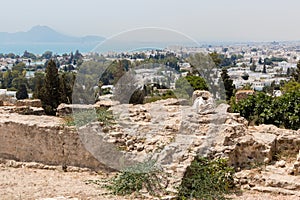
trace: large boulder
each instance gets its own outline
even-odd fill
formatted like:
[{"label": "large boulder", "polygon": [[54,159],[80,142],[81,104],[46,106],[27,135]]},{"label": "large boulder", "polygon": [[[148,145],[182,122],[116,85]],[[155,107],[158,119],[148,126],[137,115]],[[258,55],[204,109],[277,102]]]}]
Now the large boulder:
[{"label": "large boulder", "polygon": [[193,108],[196,109],[196,112],[203,115],[213,113],[215,112],[215,102],[213,97],[212,94],[207,91],[195,90],[192,97],[193,101]]}]

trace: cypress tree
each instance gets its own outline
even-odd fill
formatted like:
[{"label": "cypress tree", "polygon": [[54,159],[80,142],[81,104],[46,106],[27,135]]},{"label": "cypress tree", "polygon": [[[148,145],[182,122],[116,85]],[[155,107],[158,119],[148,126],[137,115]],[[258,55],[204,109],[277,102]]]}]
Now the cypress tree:
[{"label": "cypress tree", "polygon": [[41,95],[41,99],[43,106],[44,109],[47,115],[55,115],[56,113],[56,108],[58,107],[59,103],[59,78],[57,66],[53,60],[50,60],[47,65],[46,70],[46,74],[44,82],[44,85],[42,89],[43,93]]},{"label": "cypress tree", "polygon": [[235,88],[233,84],[233,80],[231,80],[229,74],[228,76],[228,72],[227,69],[222,69],[222,71],[221,75],[224,85],[226,95],[226,99],[228,102],[233,95],[233,92]]}]

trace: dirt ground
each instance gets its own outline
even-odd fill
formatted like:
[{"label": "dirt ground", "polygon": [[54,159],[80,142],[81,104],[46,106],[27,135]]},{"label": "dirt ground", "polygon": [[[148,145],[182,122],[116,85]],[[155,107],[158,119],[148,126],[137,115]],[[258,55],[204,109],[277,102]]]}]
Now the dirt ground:
[{"label": "dirt ground", "polygon": [[[64,172],[61,170],[48,170],[25,168],[15,168],[3,166],[0,166],[0,200],[62,200],[66,199],[77,200],[77,199],[90,200],[114,200],[135,199],[132,197],[118,197],[110,195],[102,195],[107,192],[107,191],[94,184],[86,184],[86,180],[97,180],[105,178],[105,175],[100,175],[94,172]],[[294,200],[299,199],[299,197],[287,196],[247,191],[241,195],[233,195],[230,197],[234,200]]]}]

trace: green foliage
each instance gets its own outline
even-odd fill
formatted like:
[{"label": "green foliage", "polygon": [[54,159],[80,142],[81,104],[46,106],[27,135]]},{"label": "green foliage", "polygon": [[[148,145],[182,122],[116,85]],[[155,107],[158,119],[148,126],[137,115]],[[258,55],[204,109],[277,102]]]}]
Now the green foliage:
[{"label": "green foliage", "polygon": [[292,75],[294,80],[299,83],[300,83],[300,61],[298,61],[296,70],[294,71]]},{"label": "green foliage", "polygon": [[75,80],[75,74],[71,73],[72,72],[59,74],[57,67],[54,60],[50,60],[46,68],[45,77],[43,73],[35,73],[35,77],[31,78],[29,82],[30,87],[34,92],[33,97],[41,99],[43,107],[47,115],[56,115],[56,109],[60,103],[72,103],[72,97],[73,87]]},{"label": "green foliage", "polygon": [[291,93],[287,93],[279,97],[274,99],[271,109],[275,111],[273,112],[269,111],[269,113],[267,113],[262,117],[267,117],[273,120],[274,124],[280,127],[283,127],[296,130],[300,128],[300,92],[293,92]]},{"label": "green foliage", "polygon": [[16,92],[16,97],[18,100],[23,99],[27,99],[28,97],[27,89],[25,84],[22,84],[18,89],[17,94]]},{"label": "green foliage", "polygon": [[269,58],[265,58],[264,61],[264,65],[272,65],[273,63],[271,59]]},{"label": "green foliage", "polygon": [[221,60],[220,55],[216,52],[211,52],[213,53],[209,53],[209,55],[212,59],[216,66],[219,67],[221,64]]},{"label": "green foliage", "polygon": [[244,72],[241,77],[242,79],[247,80],[249,79],[249,74],[245,72]]},{"label": "green foliage", "polygon": [[216,52],[212,52],[214,53],[209,53],[209,57],[210,56],[217,67],[225,67],[233,65],[233,64],[237,58],[237,56],[236,55],[232,57],[228,58],[225,54],[219,54]]},{"label": "green foliage", "polygon": [[179,186],[179,190],[178,197],[183,200],[188,199],[201,199],[210,200],[221,199],[225,199],[224,195],[230,192],[230,190],[234,185],[233,179],[234,169],[228,166],[226,159],[218,159],[210,160],[207,158],[197,156],[191,164],[186,170],[181,185]]},{"label": "green foliage", "polygon": [[101,108],[97,108],[96,111],[97,121],[101,122],[103,126],[109,126],[114,124],[114,117],[112,111],[107,109],[108,108],[99,107]]},{"label": "green foliage", "polygon": [[20,63],[13,67],[13,70],[9,70],[5,72],[2,74],[1,85],[2,88],[9,88],[13,87],[17,88],[22,84],[27,84],[27,80],[25,77],[26,71],[24,71],[24,63]]},{"label": "green foliage", "polygon": [[235,87],[233,84],[233,81],[228,74],[228,72],[225,68],[223,69],[222,70],[221,76],[222,78],[225,90],[226,98],[227,101],[231,100],[230,99],[233,95],[233,94]]},{"label": "green foliage", "polygon": [[116,84],[120,78],[124,75],[127,70],[128,72],[128,70],[130,66],[130,62],[127,60],[117,60],[119,61],[114,61],[111,63],[110,64],[103,73],[101,77],[100,76],[100,81],[105,85],[109,85]]},{"label": "green foliage", "polygon": [[24,86],[28,85],[28,82],[26,78],[21,75],[22,76],[19,76],[13,79],[11,85],[11,86],[15,88],[20,88],[22,84],[23,85],[26,85]]},{"label": "green foliage", "polygon": [[47,51],[43,53],[41,57],[41,58],[46,59],[51,59],[51,58],[53,54],[51,51]]},{"label": "green foliage", "polygon": [[83,110],[74,112],[72,115],[66,117],[65,120],[67,126],[75,126],[80,127],[88,124],[88,123],[96,121],[96,113],[94,109],[86,109],[88,110]]},{"label": "green foliage", "polygon": [[43,87],[42,90],[41,99],[43,106],[44,109],[47,115],[55,115],[56,113],[56,108],[58,107],[59,103],[59,79],[58,70],[54,61],[50,60],[46,68],[46,74]]},{"label": "green foliage", "polygon": [[21,62],[16,65],[12,67],[12,71],[15,71],[13,70],[18,71],[19,75],[20,73],[21,75],[24,70],[26,65],[24,64],[26,63]]},{"label": "green foliage", "polygon": [[300,91],[293,91],[285,94],[279,97],[274,98],[264,93],[259,93],[255,95],[250,95],[248,98],[241,100],[237,103],[232,103],[232,108],[233,112],[238,112],[244,117],[252,123],[257,124],[273,124],[277,126],[296,130],[300,128]]},{"label": "green foliage", "polygon": [[177,98],[177,97],[172,90],[169,90],[167,91],[161,95],[157,94],[159,95],[154,95],[148,98],[145,98],[144,103],[148,103],[155,102],[155,101],[167,99],[172,98]]},{"label": "green foliage", "polygon": [[36,59],[36,56],[32,53],[31,53],[26,50],[25,51],[22,57],[25,58]]},{"label": "green foliage", "polygon": [[267,73],[266,69],[266,65],[264,64],[263,68],[262,73]]},{"label": "green foliage", "polygon": [[72,102],[72,98],[73,88],[75,81],[75,74],[71,73],[73,72],[65,73],[65,72],[59,75],[59,98],[60,103],[64,103],[71,104]]},{"label": "green foliage", "polygon": [[191,97],[194,91],[197,90],[208,90],[208,87],[205,81],[202,77],[198,76],[189,76],[185,77],[182,77],[177,80],[175,84],[177,91],[181,91],[189,95],[189,97]]},{"label": "green foliage", "polygon": [[286,61],[287,63],[287,59],[285,58],[275,57],[271,57],[271,61],[274,62],[281,62]]},{"label": "green foliage", "polygon": [[95,109],[90,109],[80,110],[75,112],[71,115],[66,116],[64,117],[65,123],[68,126],[75,126],[80,127],[88,124],[88,123],[97,121],[101,123],[101,125],[105,126],[109,126],[114,124],[114,119],[112,111],[110,111],[106,108],[101,108],[103,107]]},{"label": "green foliage", "polygon": [[42,97],[42,90],[44,83],[44,75],[45,77],[44,73],[36,72],[34,76],[35,77],[30,78],[29,81],[29,86],[33,92],[33,96],[34,98],[41,99]]},{"label": "green foliage", "polygon": [[167,66],[177,71],[181,70],[180,69],[179,65],[177,64],[181,61],[180,60],[174,53],[167,53],[166,55],[162,54],[157,54],[153,56],[151,54],[149,59],[146,59],[139,64],[151,64],[149,63],[155,64],[159,64]]},{"label": "green foliage", "polygon": [[284,86],[283,86],[280,88],[283,93],[290,93],[295,91],[298,92],[296,91],[300,92],[300,83],[299,83],[295,81],[290,81],[286,83],[285,82]]},{"label": "green foliage", "polygon": [[162,191],[163,186],[159,177],[162,172],[156,165],[155,161],[151,160],[150,161],[146,161],[142,163],[139,163],[135,165],[122,170],[119,174],[109,180],[109,183],[105,187],[109,190],[115,195],[126,195],[141,191],[142,189],[146,189],[151,195],[156,195]]}]

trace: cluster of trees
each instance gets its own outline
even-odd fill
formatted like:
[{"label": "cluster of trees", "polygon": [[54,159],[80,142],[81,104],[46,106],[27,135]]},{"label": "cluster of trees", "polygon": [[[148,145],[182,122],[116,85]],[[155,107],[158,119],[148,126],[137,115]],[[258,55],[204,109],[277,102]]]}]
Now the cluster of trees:
[{"label": "cluster of trees", "polygon": [[231,105],[233,112],[238,112],[244,117],[248,120],[256,124],[273,124],[277,126],[296,130],[300,128],[300,62],[298,62],[297,67],[293,74],[293,79],[286,83],[282,83],[278,86],[272,84],[270,89],[277,87],[281,89],[283,95],[278,97],[273,97],[267,93],[261,92],[254,95],[251,95],[247,98],[242,100],[237,103],[236,104],[233,100]]},{"label": "cluster of trees", "polygon": [[240,55],[235,55],[235,54],[230,57],[230,58],[228,57],[224,54],[218,54],[217,52],[213,52],[208,55],[212,58],[212,59],[214,62],[217,68],[218,67],[223,67],[234,66],[236,65],[236,61],[239,59],[243,58],[243,56],[239,54]]},{"label": "cluster of trees", "polygon": [[258,64],[263,65],[261,64],[268,65],[273,65],[274,62],[278,62],[287,61],[287,60],[286,58],[274,57],[262,59],[261,56],[258,61]]},{"label": "cluster of trees", "polygon": [[[124,78],[128,71],[137,64],[124,59],[111,62],[99,57],[98,62],[92,61],[86,62],[81,65],[77,75],[78,81],[77,86],[75,84],[75,74],[71,72],[58,72],[58,64],[56,59],[50,59],[47,64],[45,73],[41,72],[37,72],[33,78],[25,79],[26,69],[24,63],[19,63],[10,70],[1,74],[1,88],[14,88],[18,90],[17,95],[19,99],[24,98],[28,98],[27,88],[33,92],[34,97],[42,100],[43,106],[47,114],[51,115],[55,115],[56,109],[60,103],[72,103],[72,93],[75,87],[79,88],[77,94],[91,97],[91,102],[95,101],[97,95],[101,95],[101,85],[114,85],[120,89],[116,91],[124,92],[123,86],[129,83],[133,83],[130,92],[135,91],[128,98],[126,102],[133,103],[143,103],[145,96],[151,94],[146,85],[142,88],[138,88],[131,77]],[[264,93],[259,93],[237,103],[233,102],[232,107],[233,111],[238,112],[247,119],[258,124],[263,123],[272,123],[278,126],[295,129],[299,128],[300,104],[299,90],[300,86],[300,61],[296,69],[293,74],[294,79],[281,87],[284,94],[283,96],[274,98]],[[211,72],[214,72],[210,60],[211,60],[220,67],[222,62],[222,56],[212,52],[205,60],[201,54],[188,58],[188,60],[195,69],[195,73],[191,73],[186,77],[182,77],[177,80],[175,84],[176,90],[166,96],[171,97],[191,97],[194,90],[213,90],[212,85],[209,81],[213,76]],[[221,77],[224,84],[226,99],[228,102],[235,93],[233,82],[228,75],[226,68],[222,67]],[[157,63],[157,59],[162,64],[168,64],[172,63],[177,65],[179,60],[172,55],[168,55],[162,58],[150,58],[144,63],[151,62]],[[65,59],[65,63],[71,63],[81,58],[81,54],[78,52],[72,56],[64,55],[69,59]],[[52,52],[45,52],[42,57],[47,58],[51,58]],[[98,90],[94,92],[95,84],[94,80],[98,81]],[[86,95],[83,90],[92,91],[92,95]],[[124,84],[115,85],[123,81]],[[176,66],[171,65],[176,71]]]},{"label": "cluster of trees", "polygon": [[[300,128],[300,62],[299,60],[296,70],[292,73],[293,79],[285,83],[283,82],[279,85],[272,84],[270,87],[266,88],[264,92],[260,92],[254,95],[251,95],[247,98],[242,100],[237,103],[233,100],[231,103],[231,105],[233,112],[238,112],[244,117],[251,122],[255,124],[273,124],[277,126],[296,130]],[[282,96],[277,97],[273,97],[267,93],[271,93],[275,88],[278,89],[280,88],[283,94]]]},{"label": "cluster of trees", "polygon": [[75,80],[75,74],[71,73],[59,73],[55,61],[50,60],[46,68],[45,76],[38,76],[35,91],[33,95],[37,98],[41,99],[43,107],[47,115],[56,115],[56,110],[59,104],[64,103],[72,103],[72,96],[73,88]]},{"label": "cluster of trees", "polygon": [[[231,104],[231,108],[233,112],[237,112],[247,119],[250,123],[257,124],[273,124],[279,127],[298,130],[300,127],[300,60],[292,74],[292,79],[288,82],[282,82],[277,86],[274,81],[270,86],[264,88],[263,92],[259,92],[253,95],[250,95],[248,98],[241,100],[237,103],[235,101],[232,97]],[[283,95],[278,97],[272,97],[274,89],[280,89]],[[281,61],[281,59],[277,58],[273,58],[272,61]]]},{"label": "cluster of trees", "polygon": [[175,94],[179,97],[183,97],[188,98],[192,97],[193,92],[196,90],[209,90],[209,88],[204,78],[197,76],[189,75],[191,76],[182,77],[177,80],[175,84],[175,88],[176,88]]},{"label": "cluster of trees", "polygon": [[167,53],[166,55],[162,54],[156,54],[153,56],[151,55],[149,59],[147,59],[143,62],[140,64],[154,63],[161,64],[169,67],[177,71],[181,70],[180,69],[179,63],[181,60],[181,59],[177,57],[174,53]]}]

